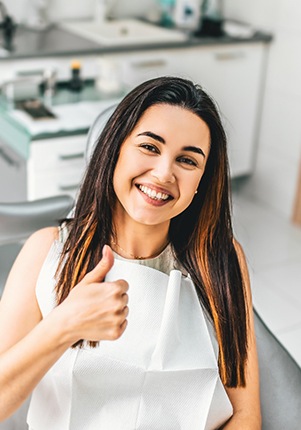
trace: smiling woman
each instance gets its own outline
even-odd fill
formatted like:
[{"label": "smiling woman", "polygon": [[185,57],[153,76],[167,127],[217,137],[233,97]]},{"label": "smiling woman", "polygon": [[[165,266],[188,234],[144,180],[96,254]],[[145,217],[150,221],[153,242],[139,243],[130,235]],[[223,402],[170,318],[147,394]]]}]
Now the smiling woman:
[{"label": "smiling woman", "polygon": [[30,429],[38,430],[100,428],[119,430],[148,429],[213,430],[217,428],[255,430],[260,429],[259,385],[251,299],[247,270],[243,252],[232,234],[226,137],[215,104],[199,86],[181,78],[163,77],[145,82],[130,92],[116,108],[99,137],[85,175],[72,218],[63,221],[59,230],[47,229],[37,232],[26,243],[13,268],[1,303],[0,324],[0,374],[1,396],[0,417],[4,418],[18,407],[33,390],[28,419]]},{"label": "smiling woman", "polygon": [[198,116],[186,109],[166,104],[157,104],[146,110],[133,130],[125,140],[121,147],[113,178],[113,185],[117,197],[115,209],[114,222],[116,234],[122,247],[127,249],[134,254],[147,254],[146,249],[150,245],[145,241],[141,241],[134,238],[127,227],[127,223],[131,223],[133,229],[133,221],[139,224],[136,228],[142,228],[158,226],[156,230],[158,236],[157,240],[152,239],[154,249],[160,249],[159,243],[163,238],[167,243],[170,220],[185,210],[189,205],[194,197],[205,169],[206,161],[205,153],[209,155],[210,141],[210,134],[208,126]]}]

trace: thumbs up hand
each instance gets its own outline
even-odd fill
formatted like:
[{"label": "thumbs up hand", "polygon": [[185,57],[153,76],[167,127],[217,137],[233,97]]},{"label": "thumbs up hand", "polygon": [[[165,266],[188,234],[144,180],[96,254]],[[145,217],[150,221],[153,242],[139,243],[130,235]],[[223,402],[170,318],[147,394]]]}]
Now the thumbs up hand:
[{"label": "thumbs up hand", "polygon": [[87,273],[81,281],[73,288],[64,302],[58,306],[64,314],[64,323],[69,325],[69,333],[72,340],[72,344],[81,339],[93,341],[110,340],[116,340],[122,335],[127,325],[128,307],[128,297],[127,293],[128,287],[128,283],[124,280],[119,280],[112,282],[103,282],[106,275],[113,265],[114,261],[114,257],[111,248],[105,244],[103,251],[103,257],[93,270]]},{"label": "thumbs up hand", "polygon": [[85,284],[89,283],[98,282],[102,282],[106,275],[112,267],[114,263],[114,258],[113,253],[111,249],[108,245],[105,245],[103,249],[103,256],[102,258],[92,271],[88,272],[85,276],[81,282],[81,283],[84,282]]}]

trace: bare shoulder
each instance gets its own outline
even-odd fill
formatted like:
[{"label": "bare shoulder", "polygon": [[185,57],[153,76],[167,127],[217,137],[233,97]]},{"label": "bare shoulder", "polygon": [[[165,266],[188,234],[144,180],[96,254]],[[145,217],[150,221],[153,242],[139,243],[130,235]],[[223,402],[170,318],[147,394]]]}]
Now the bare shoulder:
[{"label": "bare shoulder", "polygon": [[37,231],[30,236],[25,243],[15,261],[13,265],[7,281],[7,286],[13,289],[17,287],[19,283],[17,282],[20,276],[24,275],[25,278],[35,284],[42,265],[54,241],[58,239],[58,227],[48,227]]},{"label": "bare shoulder", "polygon": [[58,239],[58,227],[48,227],[37,231],[30,236],[26,241],[22,248],[13,265],[9,278],[17,272],[22,271],[26,269],[27,275],[29,272],[34,273],[39,272],[42,264],[48,253],[53,242]]},{"label": "bare shoulder", "polygon": [[54,227],[48,227],[40,230],[31,235],[25,243],[11,268],[0,303],[0,336],[3,341],[0,350],[4,349],[22,337],[36,325],[41,319],[41,313],[36,298],[35,292],[37,280],[42,266],[49,251],[54,241],[58,239],[58,228]]},{"label": "bare shoulder", "polygon": [[27,247],[39,245],[40,250],[44,249],[48,251],[49,249],[50,244],[51,244],[56,240],[58,240],[58,235],[59,235],[57,227],[46,227],[35,232],[29,237],[25,243],[24,247]]},{"label": "bare shoulder", "polygon": [[10,275],[16,270],[21,270],[25,269],[24,265],[26,265],[28,271],[32,271],[35,273],[39,272],[42,264],[48,253],[53,242],[58,239],[58,227],[48,227],[37,231],[28,238],[23,246],[12,267],[12,271]]}]

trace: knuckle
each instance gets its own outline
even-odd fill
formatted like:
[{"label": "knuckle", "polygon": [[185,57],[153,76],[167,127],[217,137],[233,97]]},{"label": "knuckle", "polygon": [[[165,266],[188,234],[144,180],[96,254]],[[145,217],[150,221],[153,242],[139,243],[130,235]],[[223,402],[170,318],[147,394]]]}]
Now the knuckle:
[{"label": "knuckle", "polygon": [[111,329],[111,337],[113,340],[117,340],[121,335],[122,334],[120,326],[116,326]]},{"label": "knuckle", "polygon": [[110,284],[110,287],[112,294],[119,294],[120,292],[120,288],[117,282],[114,282]]},{"label": "knuckle", "polygon": [[118,284],[120,288],[120,290],[124,291],[123,292],[128,290],[129,286],[128,282],[123,279],[118,279],[120,280],[116,281],[116,284]]},{"label": "knuckle", "polygon": [[129,286],[128,282],[124,281],[123,282],[124,291],[128,291],[129,287]]},{"label": "knuckle", "polygon": [[120,298],[120,292],[118,290],[114,289],[112,292],[112,299],[115,301],[113,302],[118,302]]},{"label": "knuckle", "polygon": [[115,324],[111,327],[110,333],[110,337],[112,340],[116,340],[120,338],[124,331],[127,325],[127,321],[124,316],[123,317],[118,319]]},{"label": "knuckle", "polygon": [[112,313],[115,315],[119,315],[121,313],[122,309],[122,307],[120,303],[119,302],[115,302],[113,306],[112,307]]}]

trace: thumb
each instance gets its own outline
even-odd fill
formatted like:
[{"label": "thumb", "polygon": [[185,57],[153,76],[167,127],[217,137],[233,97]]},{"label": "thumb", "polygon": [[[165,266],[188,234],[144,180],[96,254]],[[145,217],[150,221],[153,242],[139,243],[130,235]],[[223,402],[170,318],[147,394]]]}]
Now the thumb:
[{"label": "thumb", "polygon": [[108,272],[112,267],[114,263],[114,256],[112,250],[109,245],[104,245],[102,252],[102,258],[96,266],[91,271],[86,274],[83,280],[86,283],[99,282],[103,281],[103,280]]}]

